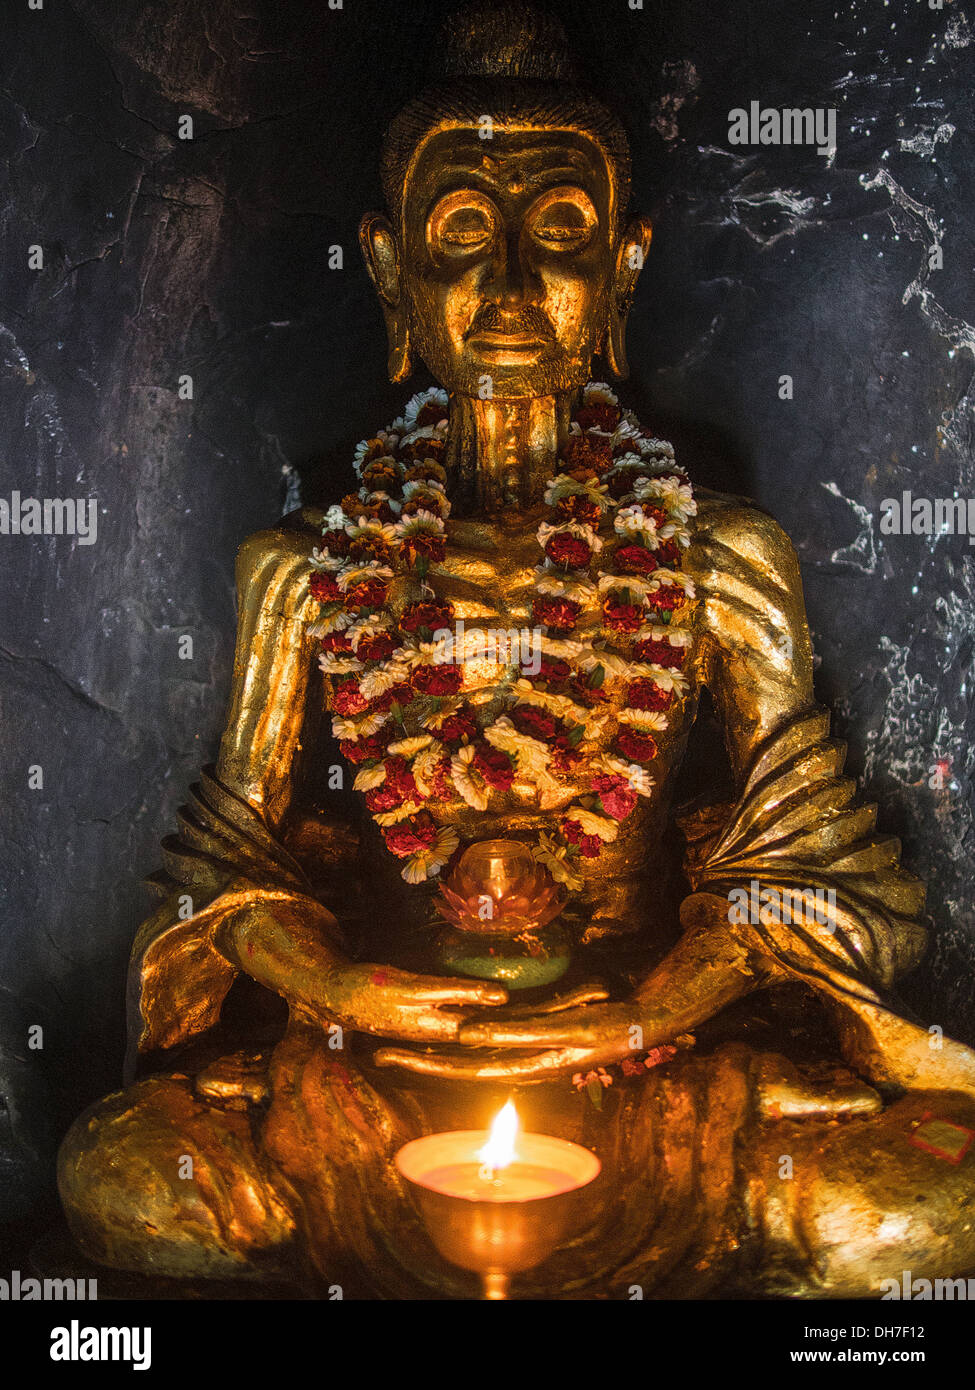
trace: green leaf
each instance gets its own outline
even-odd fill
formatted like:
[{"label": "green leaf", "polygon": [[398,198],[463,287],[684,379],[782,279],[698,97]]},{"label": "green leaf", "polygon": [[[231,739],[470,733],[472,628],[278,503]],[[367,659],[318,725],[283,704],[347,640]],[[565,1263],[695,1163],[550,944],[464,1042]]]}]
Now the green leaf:
[{"label": "green leaf", "polygon": [[602,1106],[602,1096],[603,1088],[601,1084],[598,1080],[592,1080],[587,1083],[586,1089],[589,1099],[592,1104],[597,1110],[601,1110]]},{"label": "green leaf", "polygon": [[581,741],[585,731],[583,724],[576,724],[569,729],[567,736],[567,740],[571,748],[576,748]]},{"label": "green leaf", "polygon": [[600,664],[594,668],[589,677],[587,684],[589,689],[597,689],[601,687],[605,678],[605,668]]}]

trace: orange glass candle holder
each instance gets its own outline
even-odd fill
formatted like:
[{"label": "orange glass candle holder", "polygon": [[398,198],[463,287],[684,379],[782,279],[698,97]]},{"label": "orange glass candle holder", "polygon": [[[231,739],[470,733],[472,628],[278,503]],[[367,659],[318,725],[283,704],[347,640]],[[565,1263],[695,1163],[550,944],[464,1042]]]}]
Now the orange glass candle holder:
[{"label": "orange glass candle holder", "polygon": [[581,1191],[600,1174],[600,1161],[589,1150],[568,1141],[537,1134],[519,1134],[508,1161],[492,1160],[489,1147],[494,1131],[472,1130],[439,1133],[412,1141],[399,1150],[394,1162],[411,1187],[421,1216],[437,1250],[450,1262],[480,1275],[485,1299],[508,1299],[511,1277],[537,1265],[554,1252],[565,1235],[578,1224],[581,1214]]}]

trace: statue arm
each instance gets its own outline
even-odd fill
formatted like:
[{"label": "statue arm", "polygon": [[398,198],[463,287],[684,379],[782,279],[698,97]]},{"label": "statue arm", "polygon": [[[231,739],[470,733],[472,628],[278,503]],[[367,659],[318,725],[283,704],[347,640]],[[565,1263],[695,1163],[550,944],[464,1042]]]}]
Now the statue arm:
[{"label": "statue arm", "polygon": [[772,519],[745,503],[722,499],[702,503],[694,565],[703,623],[700,672],[723,722],[737,794],[734,804],[687,819],[687,872],[694,892],[682,905],[681,918],[690,938],[715,932],[735,940],[763,970],[779,977],[798,979],[817,990],[832,1007],[846,1058],[879,1085],[975,1088],[975,1055],[947,1038],[933,1048],[926,1030],[899,1016],[885,1000],[895,979],[919,961],[926,937],[918,919],[924,900],[924,885],[901,868],[899,840],[876,833],[876,806],[859,801],[855,780],[843,774],[846,746],[830,738],[829,713],[814,703],[810,646],[797,560],[788,538]]}]

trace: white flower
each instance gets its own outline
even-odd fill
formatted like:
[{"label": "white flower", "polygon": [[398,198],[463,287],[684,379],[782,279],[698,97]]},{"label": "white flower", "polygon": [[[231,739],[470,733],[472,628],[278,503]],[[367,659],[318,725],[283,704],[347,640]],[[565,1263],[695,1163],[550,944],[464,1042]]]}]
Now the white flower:
[{"label": "white flower", "polygon": [[660,732],[667,729],[668,721],[663,712],[640,710],[628,707],[619,711],[617,716],[619,723],[623,724],[632,729],[635,733],[650,734]]},{"label": "white flower", "polygon": [[353,650],[357,650],[359,644],[362,640],[374,637],[390,631],[392,625],[383,615],[373,615],[355,620],[347,630],[346,634],[353,646]]},{"label": "white flower", "polygon": [[609,754],[603,754],[596,760],[595,765],[597,770],[626,779],[631,790],[644,797],[650,797],[655,784],[653,779],[646,770],[636,763],[630,763],[625,760]]},{"label": "white flower", "polygon": [[623,656],[605,650],[593,648],[580,659],[578,664],[581,670],[587,673],[594,671],[598,667],[602,667],[606,677],[613,679],[623,678],[632,679],[632,663]]},{"label": "white flower", "polygon": [[354,780],[353,789],[359,792],[365,792],[379,786],[385,781],[387,773],[383,763],[379,763],[371,767],[360,768]]},{"label": "white flower", "polygon": [[599,592],[603,594],[616,591],[621,593],[627,592],[638,599],[643,599],[658,586],[652,586],[651,580],[633,575],[613,575],[605,574],[600,576],[598,583]]},{"label": "white flower", "polygon": [[469,744],[461,747],[451,758],[451,779],[457,791],[464,801],[476,810],[483,811],[487,809],[488,799],[486,783],[473,765],[473,761],[476,751],[474,745]]},{"label": "white flower", "polygon": [[343,608],[325,610],[307,629],[309,636],[317,639],[347,628],[354,619],[354,615]]},{"label": "white flower", "polygon": [[333,737],[340,741],[356,742],[361,738],[368,737],[377,732],[390,717],[389,712],[372,712],[355,718],[333,715],[332,722]]},{"label": "white flower", "polygon": [[418,417],[422,409],[429,404],[436,404],[443,410],[443,419],[447,419],[448,399],[447,392],[439,387],[433,387],[416,394],[409,400],[405,408],[403,418],[406,428],[406,433],[416,430]]},{"label": "white flower", "polygon": [[589,382],[583,389],[583,403],[587,406],[599,404],[606,404],[619,407],[619,399],[608,384],[603,382]]},{"label": "white flower", "polygon": [[551,566],[547,560],[544,566],[536,568],[536,590],[541,594],[550,596],[567,598],[584,605],[595,597],[596,592],[594,584],[588,579],[564,574]]},{"label": "white flower", "polygon": [[395,659],[378,665],[367,671],[359,682],[359,691],[363,698],[370,702],[384,695],[394,686],[408,679],[410,667]]},{"label": "white flower", "polygon": [[459,697],[443,697],[443,703],[423,718],[422,723],[425,728],[439,729],[447,719],[456,713],[463,703],[463,699]]},{"label": "white flower", "polygon": [[395,539],[396,531],[395,525],[391,523],[384,523],[377,518],[369,518],[362,514],[356,521],[350,521],[345,528],[348,535],[353,538],[374,537],[390,543]]},{"label": "white flower", "polygon": [[526,678],[520,678],[513,685],[512,690],[518,697],[518,704],[537,705],[550,711],[560,718],[570,718],[579,723],[584,723],[589,711],[583,706],[578,704],[567,696],[538,690]]},{"label": "white flower", "polygon": [[560,473],[548,482],[544,496],[544,502],[551,507],[564,498],[575,495],[585,496],[604,509],[609,505],[607,496],[608,488],[606,484],[591,480],[581,482],[564,473]]},{"label": "white flower", "polygon": [[665,642],[674,647],[686,648],[692,646],[693,638],[690,632],[678,627],[655,624],[642,626],[634,635],[634,641],[652,640],[658,642]]},{"label": "white flower", "polygon": [[369,580],[391,580],[393,576],[393,570],[388,566],[374,560],[366,562],[351,563],[338,572],[336,578],[339,586],[345,593],[350,588]]},{"label": "white flower", "polygon": [[584,540],[595,553],[601,550],[603,543],[596,533],[592,526],[572,521],[553,524],[545,522],[541,523],[536,533],[539,542],[542,547],[546,545],[551,536],[558,534],[568,534]]},{"label": "white flower", "polygon": [[422,808],[419,802],[408,801],[399,807],[389,811],[375,814],[373,818],[378,825],[385,826],[395,824],[414,815]]},{"label": "white flower", "polygon": [[543,634],[538,640],[541,652],[545,655],[568,660],[572,660],[585,650],[585,644],[571,639],[556,639]]},{"label": "white flower", "polygon": [[538,846],[533,848],[532,853],[537,862],[542,863],[556,881],[563,883],[571,891],[578,891],[583,885],[583,879],[572,870],[568,861],[568,850],[545,831],[540,833]]},{"label": "white flower", "polygon": [[341,505],[335,504],[329,508],[325,514],[323,526],[323,531],[331,531],[344,529],[349,520]]},{"label": "white flower", "polygon": [[694,585],[689,578],[678,572],[666,569],[659,569],[653,573],[649,582],[651,594],[663,587],[680,587],[690,599],[696,595]]},{"label": "white flower", "polygon": [[410,856],[400,874],[409,884],[417,884],[435,875],[449,860],[458,847],[459,839],[452,827],[443,827],[439,832],[436,840],[433,845]]},{"label": "white flower", "polygon": [[384,461],[394,461],[391,456],[395,453],[398,442],[398,435],[386,430],[381,430],[371,439],[361,440],[355,448],[353,464],[356,474],[361,475],[363,464],[366,456],[378,439],[385,447],[386,453],[380,456]]},{"label": "white flower", "polygon": [[634,494],[640,500],[658,499],[673,519],[685,524],[689,518],[697,514],[697,505],[690,486],[674,475],[665,475],[660,477],[646,478],[639,478],[634,487]]},{"label": "white flower", "polygon": [[403,539],[409,536],[419,534],[442,534],[445,529],[443,518],[425,510],[420,511],[403,519],[396,523],[396,534],[398,538]]},{"label": "white flower", "polygon": [[613,842],[617,837],[619,829],[618,823],[611,818],[600,815],[581,806],[573,804],[565,812],[566,818],[578,823],[584,834],[596,836],[604,842],[609,843]]},{"label": "white flower", "polygon": [[397,756],[401,756],[405,758],[411,758],[417,753],[431,745],[433,740],[431,735],[418,735],[399,740],[388,745],[388,753]]},{"label": "white flower", "polygon": [[354,657],[344,653],[324,652],[319,655],[319,667],[323,674],[333,676],[348,674],[363,670],[363,664]]},{"label": "white flower", "polygon": [[614,530],[623,536],[636,537],[642,533],[646,534],[650,543],[649,548],[654,549],[658,548],[658,527],[654,518],[647,516],[639,504],[632,504],[619,510],[614,520]]},{"label": "white flower", "polygon": [[329,553],[320,551],[319,547],[314,547],[310,559],[311,566],[319,572],[336,571],[341,568],[345,561],[341,556],[333,556]]},{"label": "white flower", "polygon": [[417,787],[423,796],[428,797],[432,794],[431,780],[444,754],[444,747],[440,742],[430,738],[427,746],[418,753],[413,762],[411,770]]}]

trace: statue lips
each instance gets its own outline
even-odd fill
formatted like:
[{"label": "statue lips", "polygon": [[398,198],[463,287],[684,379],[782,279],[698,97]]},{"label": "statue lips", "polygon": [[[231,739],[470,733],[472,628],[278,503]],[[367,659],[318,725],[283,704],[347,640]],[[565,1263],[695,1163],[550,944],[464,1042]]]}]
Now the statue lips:
[{"label": "statue lips", "polygon": [[556,335],[547,317],[539,307],[530,305],[516,311],[507,311],[490,302],[479,309],[466,336],[466,342],[476,355],[503,363],[506,359],[523,360],[527,357],[536,357],[556,344]]}]

